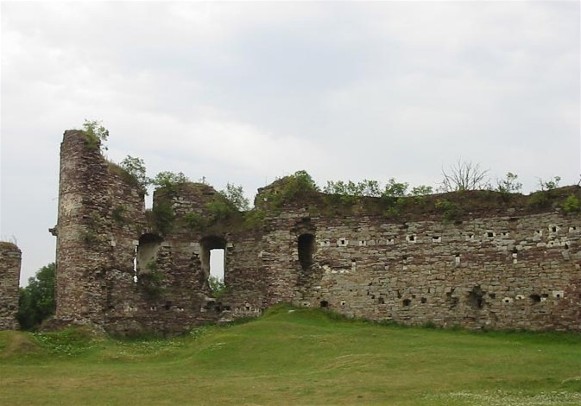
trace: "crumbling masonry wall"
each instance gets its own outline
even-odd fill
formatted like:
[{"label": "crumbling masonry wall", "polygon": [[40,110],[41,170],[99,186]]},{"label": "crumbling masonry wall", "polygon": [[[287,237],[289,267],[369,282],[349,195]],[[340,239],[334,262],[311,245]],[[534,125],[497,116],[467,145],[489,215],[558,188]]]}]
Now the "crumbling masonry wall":
[{"label": "crumbling masonry wall", "polygon": [[[572,218],[555,212],[525,216],[497,216],[489,218],[475,218],[454,224],[428,220],[402,223],[392,223],[371,217],[328,219],[309,217],[316,243],[311,266],[304,270],[295,264],[295,272],[289,271],[291,263],[275,265],[275,272],[293,279],[294,274],[303,275],[302,289],[295,294],[293,301],[298,305],[327,307],[349,316],[417,325],[458,326],[470,328],[554,330],[581,330],[581,297],[580,244],[581,229],[578,215]],[[297,237],[292,235],[287,239],[288,249],[298,250]],[[300,255],[295,251],[290,255],[296,264]],[[306,214],[296,217],[295,221],[304,221]]]},{"label": "crumbling masonry wall", "polygon": [[[195,183],[172,185],[155,190],[152,211],[145,210],[143,191],[131,176],[105,159],[81,131],[66,131],[62,142],[58,225],[54,228],[57,236],[57,324],[94,324],[119,335],[149,332],[172,334],[183,332],[198,324],[259,315],[264,308],[279,302],[331,309],[349,316],[419,325],[462,326],[469,328],[552,330],[581,330],[581,214],[566,213],[550,201],[531,206],[521,197],[484,192],[431,196],[410,203],[410,208],[391,206],[389,211],[381,200],[369,198],[346,204],[332,196],[312,192],[283,201],[276,197],[285,180],[259,191],[254,211],[239,214],[211,186]],[[208,282],[211,249],[224,249],[226,292],[219,298],[213,298]],[[577,186],[555,193],[556,198],[581,192]],[[460,209],[461,214],[441,211],[442,201]]]},{"label": "crumbling masonry wall", "polygon": [[19,295],[19,282],[21,266],[21,251],[14,243],[4,242],[0,242],[0,330],[13,330],[18,328],[18,323],[16,317],[18,311]]}]

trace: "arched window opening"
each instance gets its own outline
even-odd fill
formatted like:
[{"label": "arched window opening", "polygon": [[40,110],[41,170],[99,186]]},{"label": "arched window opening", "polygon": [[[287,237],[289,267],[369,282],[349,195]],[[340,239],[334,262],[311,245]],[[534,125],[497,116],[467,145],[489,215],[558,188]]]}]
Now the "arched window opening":
[{"label": "arched window opening", "polygon": [[206,276],[211,293],[214,297],[218,297],[224,292],[226,276],[226,241],[220,237],[205,237],[201,242],[201,264],[203,272]]},{"label": "arched window opening", "polygon": [[304,271],[308,270],[309,267],[313,265],[313,257],[315,249],[315,236],[312,234],[303,234],[298,237],[298,255],[301,266]]}]

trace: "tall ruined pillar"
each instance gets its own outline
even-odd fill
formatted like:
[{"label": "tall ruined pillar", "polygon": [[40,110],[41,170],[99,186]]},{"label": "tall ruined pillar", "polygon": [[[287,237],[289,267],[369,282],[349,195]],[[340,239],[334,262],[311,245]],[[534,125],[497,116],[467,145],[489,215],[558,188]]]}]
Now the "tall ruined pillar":
[{"label": "tall ruined pillar", "polygon": [[84,132],[70,129],[64,133],[60,156],[60,175],[58,217],[58,223],[54,232],[57,236],[56,281],[56,321],[63,324],[89,322],[101,325],[104,320],[106,297],[105,271],[110,257],[110,242],[108,235],[107,215],[109,208],[107,193],[107,164],[101,154],[98,142],[88,139]]},{"label": "tall ruined pillar", "polygon": [[21,251],[16,245],[8,242],[0,242],[0,330],[13,330],[18,328],[18,323],[16,317],[19,301],[19,282],[21,266]]}]

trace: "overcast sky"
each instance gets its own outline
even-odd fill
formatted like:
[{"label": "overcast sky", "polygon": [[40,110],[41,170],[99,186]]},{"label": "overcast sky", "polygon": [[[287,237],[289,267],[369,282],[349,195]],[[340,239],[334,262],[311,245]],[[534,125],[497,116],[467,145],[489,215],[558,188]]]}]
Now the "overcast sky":
[{"label": "overcast sky", "polygon": [[463,158],[489,169],[493,180],[509,171],[517,173],[527,192],[536,189],[540,178],[563,177],[561,184],[577,184],[580,172],[580,10],[579,1],[381,2],[260,3],[140,2],[1,2],[1,240],[16,240],[23,252],[22,283],[54,258],[55,239],[46,231],[57,222],[59,145],[65,129],[80,128],[85,119],[100,119],[110,131],[108,158],[119,161],[128,154],[144,158],[151,177],[161,170],[182,171],[193,180],[204,178],[219,190],[228,182],[242,185],[248,194],[282,176],[304,168],[323,186],[327,180],[389,179],[436,186],[441,179],[441,169]]}]

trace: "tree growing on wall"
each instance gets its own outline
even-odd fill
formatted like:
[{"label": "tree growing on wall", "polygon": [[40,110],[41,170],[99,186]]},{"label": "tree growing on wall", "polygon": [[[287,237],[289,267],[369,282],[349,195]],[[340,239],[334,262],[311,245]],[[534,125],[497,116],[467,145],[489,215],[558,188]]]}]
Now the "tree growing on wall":
[{"label": "tree growing on wall", "polygon": [[38,328],[44,320],[54,314],[56,306],[55,299],[55,263],[51,263],[38,270],[34,277],[29,278],[28,285],[24,288],[20,288],[19,305],[19,310],[17,314],[17,318],[22,329],[27,330],[34,330]]},{"label": "tree growing on wall", "polygon": [[508,171],[504,179],[497,180],[497,186],[496,191],[503,193],[519,193],[522,188],[522,183],[517,181],[518,175]]},{"label": "tree growing on wall", "polygon": [[147,187],[152,183],[152,179],[148,178],[146,174],[146,169],[144,160],[138,157],[134,157],[129,155],[121,161],[120,166],[128,173],[133,176],[139,185],[146,194],[147,190]]},{"label": "tree growing on wall", "polygon": [[540,190],[543,191],[548,191],[553,190],[559,187],[559,184],[561,180],[561,176],[556,176],[546,181],[542,179],[539,179]]},{"label": "tree growing on wall", "polygon": [[488,180],[488,171],[481,168],[479,164],[459,159],[456,163],[452,165],[446,170],[442,169],[442,173],[443,179],[441,184],[441,188],[443,192],[491,189]]},{"label": "tree growing on wall", "polygon": [[242,186],[237,186],[231,183],[227,183],[226,188],[219,192],[228,200],[240,211],[248,211],[250,208],[250,204],[248,199],[244,195],[244,191]]}]

